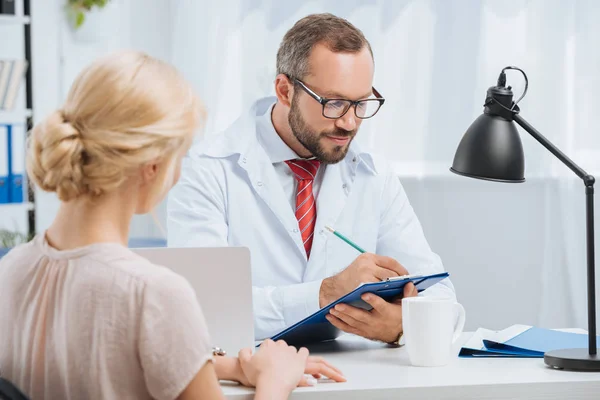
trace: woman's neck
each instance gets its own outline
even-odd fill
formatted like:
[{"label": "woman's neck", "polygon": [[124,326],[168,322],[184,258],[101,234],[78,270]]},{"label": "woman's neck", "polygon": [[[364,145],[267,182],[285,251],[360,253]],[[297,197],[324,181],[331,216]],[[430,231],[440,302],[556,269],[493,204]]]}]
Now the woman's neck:
[{"label": "woman's neck", "polygon": [[135,211],[137,199],[130,193],[122,193],[116,192],[95,199],[85,198],[80,198],[67,202],[62,203],[55,219],[46,232],[46,237],[50,245],[59,250],[67,250],[98,243],[119,243],[127,247],[130,223]]}]

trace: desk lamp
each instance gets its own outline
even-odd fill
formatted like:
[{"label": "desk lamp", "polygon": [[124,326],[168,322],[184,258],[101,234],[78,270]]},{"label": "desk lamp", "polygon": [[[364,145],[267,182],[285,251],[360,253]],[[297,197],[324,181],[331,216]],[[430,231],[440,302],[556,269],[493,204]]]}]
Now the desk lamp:
[{"label": "desk lamp", "polygon": [[[477,118],[466,131],[456,151],[451,171],[462,176],[499,182],[517,183],[524,182],[524,156],[522,144],[515,123],[527,132],[582,180],[585,188],[586,200],[587,271],[587,296],[589,345],[587,349],[564,349],[547,352],[544,356],[544,362],[549,366],[560,369],[596,371],[600,371],[600,359],[597,355],[596,334],[595,289],[594,213],[593,199],[595,178],[586,172],[563,153],[523,118],[517,105],[527,92],[528,78],[524,71],[517,67],[507,66],[501,72],[496,86],[488,88],[484,106],[484,113]],[[522,96],[514,103],[511,86],[506,87],[506,70],[518,70],[525,78],[525,86]]]}]

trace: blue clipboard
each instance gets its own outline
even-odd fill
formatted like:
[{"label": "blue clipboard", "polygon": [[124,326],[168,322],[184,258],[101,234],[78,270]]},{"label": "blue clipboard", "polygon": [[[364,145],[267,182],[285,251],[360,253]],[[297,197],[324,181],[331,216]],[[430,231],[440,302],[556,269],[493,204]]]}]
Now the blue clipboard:
[{"label": "blue clipboard", "polygon": [[334,306],[341,303],[368,310],[373,309],[370,305],[362,300],[361,296],[366,293],[373,293],[385,300],[391,300],[403,294],[404,286],[409,282],[413,282],[419,293],[439,282],[450,275],[446,272],[430,275],[410,275],[387,279],[380,282],[362,284],[354,290],[311,315],[270,338],[273,340],[282,340],[286,341],[288,345],[297,346],[303,346],[307,344],[332,340],[338,337],[342,332],[331,324],[325,317]]}]

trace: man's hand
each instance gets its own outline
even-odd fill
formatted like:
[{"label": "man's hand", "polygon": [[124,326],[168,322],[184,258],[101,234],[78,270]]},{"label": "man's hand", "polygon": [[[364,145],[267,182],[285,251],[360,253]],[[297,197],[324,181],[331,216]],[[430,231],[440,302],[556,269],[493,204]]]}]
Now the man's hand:
[{"label": "man's hand", "polygon": [[[362,299],[374,308],[369,311],[343,304],[339,304],[330,310],[330,314],[326,316],[329,322],[336,327],[345,332],[361,336],[373,340],[379,340],[388,343],[396,341],[398,337],[403,330],[402,321],[402,307],[401,302],[402,298],[398,298],[390,303],[371,293],[362,295]],[[411,281],[404,288],[403,297],[417,297],[418,291]]]},{"label": "man's hand", "polygon": [[329,278],[324,279],[321,285],[319,296],[319,303],[320,307],[324,307],[334,301],[353,290],[362,283],[378,282],[389,278],[408,274],[407,270],[399,263],[392,258],[369,253],[364,253],[357,257],[353,263],[341,272]]}]

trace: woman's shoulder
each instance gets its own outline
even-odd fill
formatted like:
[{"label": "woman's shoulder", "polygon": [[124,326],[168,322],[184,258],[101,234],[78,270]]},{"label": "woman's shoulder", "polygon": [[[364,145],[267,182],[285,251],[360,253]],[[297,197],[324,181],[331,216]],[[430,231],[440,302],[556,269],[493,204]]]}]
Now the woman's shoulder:
[{"label": "woman's shoulder", "polygon": [[32,259],[40,258],[43,255],[39,247],[38,238],[39,237],[35,237],[34,239],[28,242],[20,244],[10,249],[4,256],[0,257],[0,265],[11,265],[17,263],[19,264],[24,263],[30,263]]},{"label": "woman's shoulder", "polygon": [[127,274],[138,280],[146,286],[157,289],[164,288],[171,290],[176,289],[189,290],[191,287],[186,279],[166,266],[154,264],[147,259],[127,248],[123,247],[119,255],[115,255],[116,257],[112,260],[105,260],[106,263],[110,263],[113,266],[119,268],[122,272]]}]

